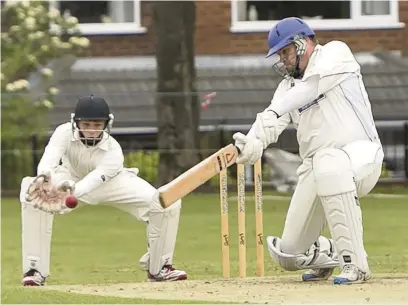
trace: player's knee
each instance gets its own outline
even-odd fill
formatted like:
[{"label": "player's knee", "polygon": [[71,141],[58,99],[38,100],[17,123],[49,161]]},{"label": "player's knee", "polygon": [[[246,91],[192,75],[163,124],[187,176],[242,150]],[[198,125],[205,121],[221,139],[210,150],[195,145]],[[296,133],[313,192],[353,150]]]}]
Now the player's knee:
[{"label": "player's knee", "polygon": [[357,193],[359,198],[363,197],[370,193],[375,186],[377,184],[382,172],[382,167],[381,165],[377,165],[377,166],[370,175],[364,178],[365,179],[358,180],[356,181]]},{"label": "player's knee", "polygon": [[267,237],[267,242],[268,250],[274,262],[278,264],[284,269],[288,271],[292,271],[299,270],[299,269],[296,263],[297,261],[296,256],[292,254],[283,251],[282,246],[282,241],[280,238],[272,236],[268,236],[270,237]]},{"label": "player's knee", "polygon": [[180,199],[175,202],[175,203],[168,207],[164,209],[164,213],[174,216],[179,215],[181,210],[181,199]]},{"label": "player's knee", "polygon": [[294,271],[303,269],[326,268],[333,268],[339,265],[337,258],[334,258],[334,248],[332,242],[325,237],[321,236],[319,238],[311,247],[302,253],[292,254],[284,252],[283,249],[282,240],[277,237],[271,236],[266,238],[268,250],[273,260],[283,268],[288,271]]},{"label": "player's knee", "polygon": [[158,198],[158,196],[155,196],[150,205],[150,212],[157,213],[171,213],[169,214],[175,213],[179,213],[181,208],[181,199],[177,200],[175,203],[170,206],[166,208],[164,208],[162,207]]},{"label": "player's knee", "polygon": [[28,187],[34,179],[35,178],[27,176],[23,178],[21,182],[21,188],[28,188]]},{"label": "player's knee", "polygon": [[297,244],[293,238],[289,238],[283,235],[281,239],[280,245],[280,249],[283,253],[290,254],[298,254]]},{"label": "player's knee", "polygon": [[314,156],[313,159],[313,169],[315,176],[324,175],[335,173],[351,167],[350,161],[347,154],[343,150],[335,148],[327,148],[319,150]]},{"label": "player's knee", "polygon": [[27,191],[30,185],[34,179],[35,178],[31,177],[27,176],[28,177],[24,177],[21,182],[20,193],[20,202],[25,203],[26,201],[26,199],[25,199]]},{"label": "player's knee", "polygon": [[313,172],[315,177],[317,189],[317,194],[320,196],[330,196],[348,192],[354,191],[356,187],[354,180],[354,175],[351,166],[350,160],[347,154],[342,150],[334,148],[326,148],[317,152],[313,158]]}]

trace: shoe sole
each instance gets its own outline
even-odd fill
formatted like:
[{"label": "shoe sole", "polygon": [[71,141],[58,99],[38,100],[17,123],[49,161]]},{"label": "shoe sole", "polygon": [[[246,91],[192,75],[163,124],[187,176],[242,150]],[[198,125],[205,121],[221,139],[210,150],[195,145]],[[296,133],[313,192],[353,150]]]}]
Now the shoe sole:
[{"label": "shoe sole", "polygon": [[39,284],[33,281],[26,281],[22,283],[22,286],[42,286],[45,284]]},{"label": "shoe sole", "polygon": [[362,275],[364,276],[360,276],[360,278],[355,281],[350,281],[349,279],[340,277],[335,277],[333,280],[333,284],[338,285],[343,285],[360,284],[366,282],[371,279],[372,275],[371,272],[367,272]]},{"label": "shoe sole", "polygon": [[366,282],[370,279],[361,279],[354,281],[348,280],[350,279],[340,278],[336,278],[333,280],[333,284],[336,285],[344,285],[361,284]]},{"label": "shoe sole", "polygon": [[[311,274],[303,274],[302,277],[302,281],[306,282],[315,281],[324,281],[328,280],[333,273],[333,270],[325,276],[323,277],[316,276]],[[306,276],[310,276],[309,278]]]},{"label": "shoe sole", "polygon": [[313,276],[308,278],[302,275],[302,281],[307,282],[325,281],[327,281],[329,277],[313,277]]},{"label": "shoe sole", "polygon": [[147,281],[150,282],[156,282],[177,281],[185,280],[187,279],[187,275],[183,275],[173,278],[164,279],[148,278]]}]

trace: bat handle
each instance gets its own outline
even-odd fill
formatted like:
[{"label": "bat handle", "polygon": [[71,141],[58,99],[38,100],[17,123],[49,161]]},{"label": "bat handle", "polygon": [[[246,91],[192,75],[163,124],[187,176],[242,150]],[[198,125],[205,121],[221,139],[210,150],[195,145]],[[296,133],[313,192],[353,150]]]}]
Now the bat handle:
[{"label": "bat handle", "polygon": [[239,147],[234,145],[234,146],[237,150],[239,155],[240,153],[241,155],[241,151]]}]

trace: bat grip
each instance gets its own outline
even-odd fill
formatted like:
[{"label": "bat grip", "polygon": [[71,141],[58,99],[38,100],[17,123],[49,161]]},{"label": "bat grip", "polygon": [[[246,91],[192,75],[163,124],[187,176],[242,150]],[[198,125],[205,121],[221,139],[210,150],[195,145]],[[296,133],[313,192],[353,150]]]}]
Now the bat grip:
[{"label": "bat grip", "polygon": [[241,151],[238,146],[234,146],[236,145],[233,146],[237,149],[238,154],[242,153],[241,152]]}]

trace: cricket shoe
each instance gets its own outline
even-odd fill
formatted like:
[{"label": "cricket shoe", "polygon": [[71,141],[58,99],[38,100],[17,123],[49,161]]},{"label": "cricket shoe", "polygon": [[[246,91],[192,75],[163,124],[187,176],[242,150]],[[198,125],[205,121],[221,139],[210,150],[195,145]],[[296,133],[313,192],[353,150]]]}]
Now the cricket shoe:
[{"label": "cricket shoe", "polygon": [[165,265],[159,273],[159,274],[154,276],[148,272],[148,279],[146,279],[150,282],[173,281],[185,280],[187,279],[187,275],[185,271],[179,270],[176,269],[171,266],[173,265]]},{"label": "cricket shoe", "polygon": [[23,275],[23,279],[22,284],[24,286],[43,286],[45,283],[45,277],[42,276],[41,273],[34,269],[30,269],[28,272]]},{"label": "cricket shoe", "polygon": [[313,269],[309,272],[303,273],[302,276],[302,281],[308,282],[311,281],[320,281],[327,280],[332,274],[334,270],[334,268],[322,268],[320,269]]},{"label": "cricket shoe", "polygon": [[365,272],[360,271],[355,265],[350,264],[346,264],[343,268],[341,273],[333,279],[333,284],[342,285],[354,284],[361,283],[370,279],[371,277],[371,271]]}]

